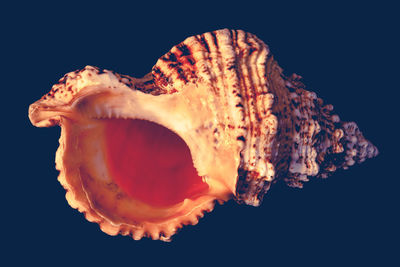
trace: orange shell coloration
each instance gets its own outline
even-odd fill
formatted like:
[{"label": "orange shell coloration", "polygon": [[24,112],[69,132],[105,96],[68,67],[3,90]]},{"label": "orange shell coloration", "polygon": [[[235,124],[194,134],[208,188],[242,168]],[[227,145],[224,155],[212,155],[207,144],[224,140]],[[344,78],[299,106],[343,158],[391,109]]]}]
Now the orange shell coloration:
[{"label": "orange shell coloration", "polygon": [[[135,240],[146,236],[156,239],[167,240],[184,224],[196,224],[203,214],[212,210],[216,201],[222,203],[233,197],[237,202],[255,206],[260,205],[263,196],[274,182],[282,179],[290,186],[299,187],[312,176],[325,178],[339,168],[345,168],[377,155],[377,149],[365,139],[354,122],[341,122],[338,116],[334,114],[332,105],[324,105],[314,92],[306,91],[297,74],[286,78],[265,44],[252,34],[237,30],[224,29],[190,37],[172,49],[158,60],[151,73],[140,79],[89,66],[77,71],[66,74],[50,92],[29,107],[29,119],[37,127],[62,126],[60,144],[56,156],[56,168],[60,171],[59,180],[67,191],[66,197],[70,205],[86,215],[87,220],[98,223],[103,231],[111,235],[131,235]],[[206,189],[177,203],[158,206],[127,194],[116,181],[107,158],[109,154],[105,148],[107,121],[116,120],[145,120],[164,127],[179,136],[189,148],[193,165]]]}]

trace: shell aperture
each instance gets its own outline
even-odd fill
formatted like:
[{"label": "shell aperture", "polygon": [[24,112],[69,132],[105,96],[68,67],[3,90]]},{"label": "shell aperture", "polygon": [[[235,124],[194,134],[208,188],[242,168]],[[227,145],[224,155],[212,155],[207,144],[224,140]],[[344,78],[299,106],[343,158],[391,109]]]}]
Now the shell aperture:
[{"label": "shell aperture", "polygon": [[142,120],[132,120],[114,119],[106,123],[106,161],[111,175],[118,186],[126,191],[129,196],[155,206],[165,206],[177,204],[181,202],[186,198],[198,195],[202,191],[206,190],[207,186],[198,175],[193,165],[189,150],[184,141],[171,131],[154,123]]}]

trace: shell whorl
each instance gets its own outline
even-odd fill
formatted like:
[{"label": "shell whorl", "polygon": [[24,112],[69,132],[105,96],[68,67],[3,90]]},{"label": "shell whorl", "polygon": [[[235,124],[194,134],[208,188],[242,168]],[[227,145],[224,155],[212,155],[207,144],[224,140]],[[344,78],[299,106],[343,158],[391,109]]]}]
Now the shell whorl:
[{"label": "shell whorl", "polygon": [[169,93],[173,93],[180,90],[189,83],[195,84],[199,87],[206,88],[213,97],[216,122],[222,125],[222,131],[235,131],[236,141],[241,147],[240,163],[238,171],[239,177],[237,191],[237,199],[253,205],[258,205],[260,196],[264,194],[268,185],[275,178],[275,171],[271,160],[272,155],[273,139],[276,134],[278,119],[272,112],[272,107],[274,96],[269,89],[267,77],[266,62],[269,57],[269,49],[263,42],[253,35],[239,30],[237,31],[225,29],[191,37],[184,41],[158,60],[153,69],[155,83]]},{"label": "shell whorl", "polygon": [[240,161],[236,191],[236,199],[247,204],[258,206],[272,182],[281,179],[291,186],[300,187],[311,176],[326,177],[338,168],[347,168],[355,163],[376,156],[378,151],[370,142],[365,139],[354,122],[341,122],[338,116],[334,114],[332,105],[324,105],[322,100],[313,92],[307,91],[300,81],[301,77],[295,74],[289,77],[283,75],[282,70],[274,59],[265,43],[252,34],[239,30],[224,29],[187,38],[158,60],[152,71],[154,82],[160,93],[172,94],[181,90],[189,83],[207,89],[214,98],[215,117],[224,130],[235,130],[237,142],[241,145]]}]

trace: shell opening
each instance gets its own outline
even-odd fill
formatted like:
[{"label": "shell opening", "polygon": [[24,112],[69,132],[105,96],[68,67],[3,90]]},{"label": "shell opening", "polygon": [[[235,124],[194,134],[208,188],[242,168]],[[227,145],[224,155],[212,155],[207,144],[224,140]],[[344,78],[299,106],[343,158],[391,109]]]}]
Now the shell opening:
[{"label": "shell opening", "polygon": [[189,198],[193,199],[201,195],[208,189],[207,183],[203,182],[193,165],[192,159],[189,148],[186,144],[178,135],[166,128],[150,121],[135,119],[105,119],[105,145],[107,150],[106,159],[110,174],[116,183],[126,194],[135,199],[155,207],[169,206],[181,203],[185,199]]}]

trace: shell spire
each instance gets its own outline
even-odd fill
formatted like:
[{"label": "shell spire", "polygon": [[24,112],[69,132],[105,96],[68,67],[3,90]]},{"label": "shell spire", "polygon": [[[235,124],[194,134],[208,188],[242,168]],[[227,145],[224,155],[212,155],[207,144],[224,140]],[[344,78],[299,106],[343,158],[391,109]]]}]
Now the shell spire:
[{"label": "shell spire", "polygon": [[90,66],[67,74],[44,96],[29,107],[29,119],[37,127],[61,126],[60,145],[56,154],[56,168],[60,171],[59,180],[67,191],[66,198],[71,206],[84,213],[87,220],[98,223],[103,231],[111,235],[131,235],[135,240],[145,236],[166,241],[183,225],[197,223],[204,213],[212,210],[216,201],[223,203],[233,197],[238,203],[258,206],[273,183],[281,180],[294,187],[301,187],[311,177],[326,177],[339,168],[346,168],[378,154],[378,150],[365,139],[354,122],[342,122],[333,111],[333,106],[325,104],[312,92],[306,90],[298,75],[285,76],[265,43],[252,34],[239,30],[224,29],[190,37],[174,47],[157,61],[151,72],[142,78],[135,78]]},{"label": "shell spire", "polygon": [[[287,107],[281,109],[284,117],[291,118],[279,130],[280,134],[277,137],[279,145],[275,162],[279,173],[278,178],[284,179],[289,186],[298,187],[302,187],[304,182],[311,176],[326,178],[336,170],[341,168],[346,169],[356,163],[360,163],[369,158],[377,156],[378,152],[377,148],[370,142],[365,139],[358,127],[356,123],[340,121],[339,116],[333,112],[333,106],[329,104],[324,105],[323,100],[317,97],[315,93],[305,90],[303,85],[300,81],[301,77],[295,74],[290,77],[285,79],[285,88],[279,89],[282,91],[287,90],[286,94],[282,96],[281,101]],[[277,68],[276,72],[281,73],[280,68]],[[283,151],[279,150],[283,145]],[[287,143],[287,150],[284,150]]]}]

